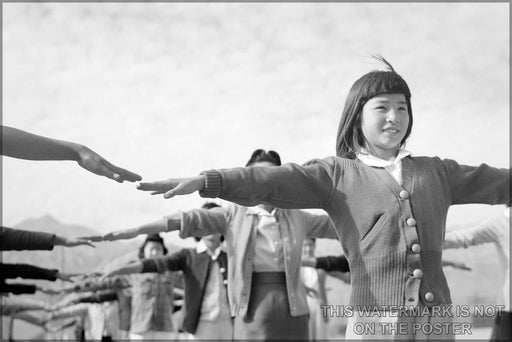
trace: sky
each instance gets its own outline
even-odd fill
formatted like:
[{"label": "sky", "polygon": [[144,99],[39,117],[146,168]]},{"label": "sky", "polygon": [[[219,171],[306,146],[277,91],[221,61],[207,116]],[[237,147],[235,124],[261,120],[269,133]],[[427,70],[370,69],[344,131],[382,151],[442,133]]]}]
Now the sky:
[{"label": "sky", "polygon": [[[195,175],[206,169],[244,166],[253,150],[260,148],[278,150],[283,161],[300,163],[334,154],[337,127],[347,92],[355,80],[369,71],[383,67],[369,55],[381,53],[406,80],[411,88],[414,125],[407,147],[414,155],[439,156],[470,165],[485,163],[498,167],[510,167],[509,132],[510,123],[509,84],[509,3],[318,3],[212,4],[144,3],[3,3],[3,124],[50,137],[82,143],[99,153],[113,163],[139,173],[147,181]],[[120,184],[89,173],[72,162],[35,162],[2,157],[3,225],[13,225],[27,218],[50,215],[63,222],[83,225],[102,232],[134,227],[180,210],[196,208],[205,201],[196,194],[168,200],[136,190],[133,183]],[[501,207],[466,205],[451,208],[447,219],[450,226],[463,225],[501,211]]]}]

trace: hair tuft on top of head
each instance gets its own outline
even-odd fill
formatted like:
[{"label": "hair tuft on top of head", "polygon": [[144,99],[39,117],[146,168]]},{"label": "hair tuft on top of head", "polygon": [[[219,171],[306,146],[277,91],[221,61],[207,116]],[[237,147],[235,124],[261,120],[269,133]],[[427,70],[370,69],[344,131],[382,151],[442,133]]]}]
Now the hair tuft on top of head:
[{"label": "hair tuft on top of head", "polygon": [[246,164],[246,166],[251,166],[259,162],[269,162],[275,165],[275,166],[279,166],[281,165],[281,161],[280,157],[278,153],[272,150],[266,151],[262,149],[256,149],[252,154],[249,160]]},{"label": "hair tuft on top of head", "polygon": [[379,53],[374,53],[370,55],[370,56],[380,62],[386,65],[387,69],[387,71],[396,72],[390,63]]}]

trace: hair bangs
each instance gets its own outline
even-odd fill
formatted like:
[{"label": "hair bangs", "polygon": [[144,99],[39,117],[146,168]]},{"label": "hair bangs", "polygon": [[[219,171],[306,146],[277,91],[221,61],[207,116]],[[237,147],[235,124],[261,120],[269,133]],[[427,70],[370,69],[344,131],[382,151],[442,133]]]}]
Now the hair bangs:
[{"label": "hair bangs", "polygon": [[365,102],[374,97],[383,94],[403,94],[408,100],[411,96],[411,93],[407,84],[400,75],[392,71],[374,71],[365,75],[358,80],[358,85],[354,84],[354,88],[360,90],[361,99]]}]

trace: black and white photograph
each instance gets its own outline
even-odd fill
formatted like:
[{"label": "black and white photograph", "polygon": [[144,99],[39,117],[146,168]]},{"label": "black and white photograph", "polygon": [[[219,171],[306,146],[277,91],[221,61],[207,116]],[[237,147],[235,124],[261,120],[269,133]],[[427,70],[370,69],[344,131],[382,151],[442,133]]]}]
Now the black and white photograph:
[{"label": "black and white photograph", "polygon": [[3,2],[2,7],[2,225],[0,233],[1,341],[99,341],[264,340],[316,341],[325,340],[510,341],[510,3],[504,2]]}]

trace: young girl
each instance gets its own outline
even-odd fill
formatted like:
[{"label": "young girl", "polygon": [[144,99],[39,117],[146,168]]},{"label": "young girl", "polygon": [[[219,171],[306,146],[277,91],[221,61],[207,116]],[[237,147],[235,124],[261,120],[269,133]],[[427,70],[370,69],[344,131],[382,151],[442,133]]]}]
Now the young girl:
[{"label": "young girl", "polygon": [[[131,285],[131,310],[130,339],[137,340],[174,339],[176,334],[174,330],[172,322],[173,302],[173,278],[170,273],[160,274],[138,274],[129,276],[129,282]],[[163,239],[157,234],[149,234],[139,250],[139,260],[157,258],[167,254]]]},{"label": "young girl", "polygon": [[[441,260],[446,218],[450,205],[472,203],[501,204],[510,203],[510,170],[496,169],[483,164],[477,167],[461,165],[452,160],[443,160],[437,157],[413,157],[402,148],[411,132],[413,119],[408,85],[393,69],[389,63],[381,59],[390,69],[386,71],[374,71],[364,75],[354,83],[348,95],[339,126],[337,141],[337,156],[309,162],[305,165],[287,164],[280,167],[240,168],[206,171],[197,177],[140,183],[139,188],[169,198],[198,191],[204,197],[218,197],[244,205],[253,205],[264,202],[280,208],[323,208],[334,222],[350,265],[352,290],[350,302],[354,310],[349,319],[346,338],[382,337],[427,338],[453,337],[453,333],[468,333],[450,330],[460,327],[450,324],[450,311],[440,316],[440,309],[451,304],[450,292],[442,269]],[[438,330],[429,330],[435,323]]]}]

